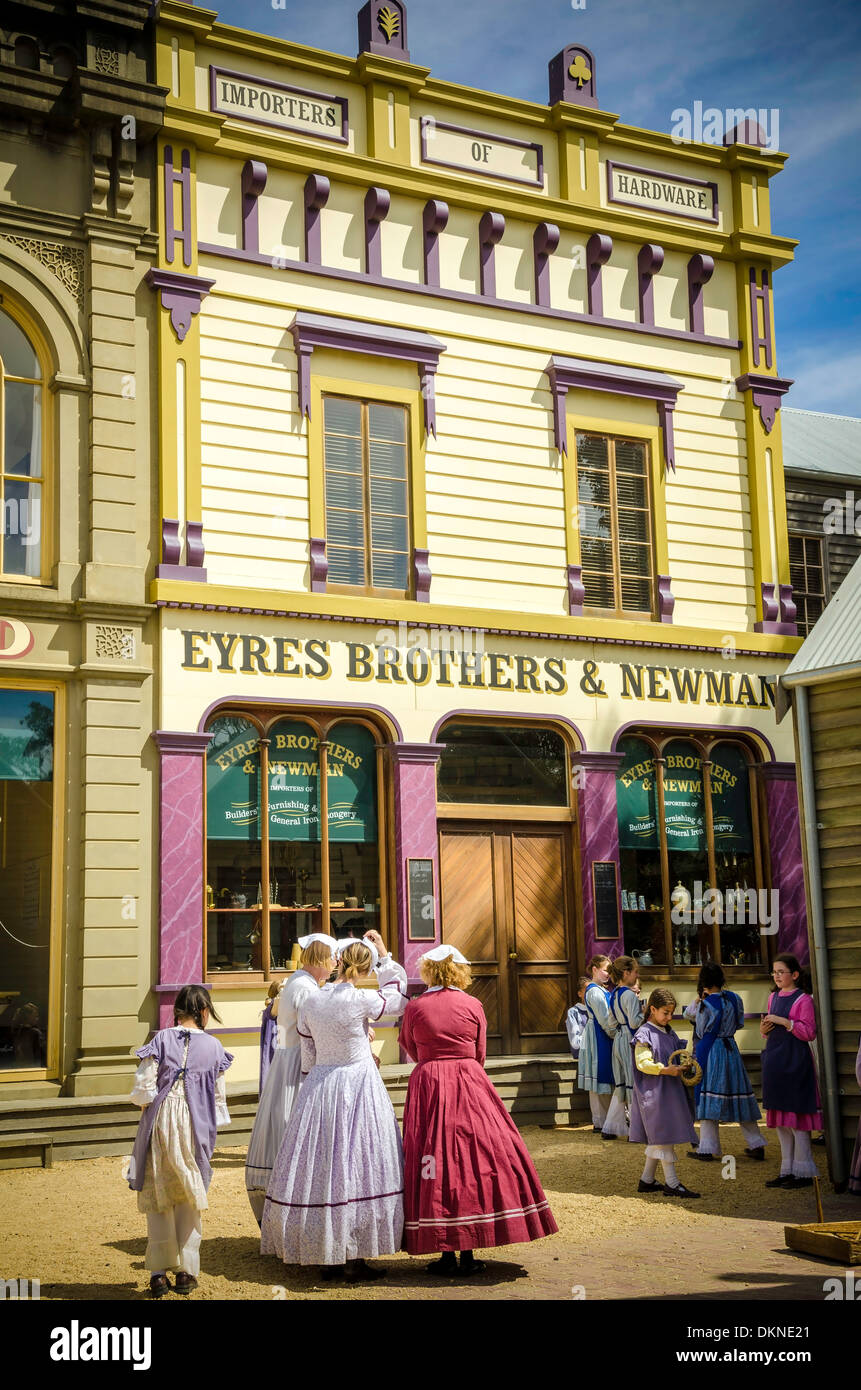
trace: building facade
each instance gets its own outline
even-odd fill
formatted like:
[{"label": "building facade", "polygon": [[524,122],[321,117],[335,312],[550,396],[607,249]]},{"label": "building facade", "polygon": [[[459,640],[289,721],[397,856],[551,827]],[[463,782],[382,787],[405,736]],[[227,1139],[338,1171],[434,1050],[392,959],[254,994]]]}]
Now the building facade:
[{"label": "building facade", "polygon": [[754,1016],[763,1008],[774,944],[805,952],[806,923],[791,730],[774,719],[775,683],[796,648],[782,465],[772,279],[795,245],[770,230],[769,180],[784,164],[744,122],[728,146],[676,145],[670,137],[626,126],[598,105],[595,56],[573,46],[550,61],[547,105],[439,82],[408,48],[405,5],[369,3],[360,11],[356,59],[222,27],[211,12],[168,1],[159,11],[157,81],[169,90],[159,150],[159,256],[149,280],[159,305],[160,558],[149,594],[158,611],[158,975],[153,986],[163,1020],[181,983],[203,977],[213,989],[240,1081],[256,1075],[256,1028],[267,980],[290,968],[303,930],[379,928],[414,978],[417,955],[443,938],[470,957],[496,1055],[562,1052],[562,1017],[588,956],[635,951],[648,982],[670,981],[691,996],[700,961],[719,958]]},{"label": "building facade", "polygon": [[127,1085],[130,1040],[140,1034],[139,1009],[152,981],[153,760],[147,752],[154,719],[155,624],[146,589],[152,527],[153,415],[149,399],[151,294],[142,281],[154,258],[153,209],[154,135],[161,123],[164,94],[153,84],[153,41],[148,4],[103,2],[98,5],[6,3],[0,22],[0,376],[2,433],[3,525],[0,560],[0,1103],[116,1093]]}]

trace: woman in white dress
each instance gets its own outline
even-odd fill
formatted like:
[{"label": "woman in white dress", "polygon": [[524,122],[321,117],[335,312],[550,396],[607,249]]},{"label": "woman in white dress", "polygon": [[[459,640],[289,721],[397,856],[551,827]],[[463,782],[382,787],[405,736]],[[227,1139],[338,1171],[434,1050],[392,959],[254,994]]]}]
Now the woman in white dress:
[{"label": "woman in white dress", "polygon": [[[268,1188],[262,1222],[261,1253],[277,1255],[287,1264],[321,1265],[324,1279],[345,1277],[350,1283],[380,1276],[364,1263],[366,1258],[395,1252],[401,1248],[403,1225],[403,1164],[401,1136],[390,1099],[376,1067],[369,1043],[369,1025],[386,1015],[399,1017],[407,1004],[405,971],[388,956],[379,933],[369,932],[363,941],[342,942],[338,978],[332,986],[306,998],[300,1011],[298,1025],[306,1075],[287,1127]],[[355,987],[375,969],[379,986],[377,991]]]},{"label": "woman in white dress", "polygon": [[268,1183],[301,1083],[301,1051],[297,1023],[299,1010],[306,999],[317,992],[335,969],[335,938],[321,933],[314,933],[299,940],[302,951],[298,968],[284,984],[273,1005],[273,1016],[277,1024],[276,1046],[261,1094],[247,1153],[245,1171],[246,1189],[255,1218],[260,1226]]}]

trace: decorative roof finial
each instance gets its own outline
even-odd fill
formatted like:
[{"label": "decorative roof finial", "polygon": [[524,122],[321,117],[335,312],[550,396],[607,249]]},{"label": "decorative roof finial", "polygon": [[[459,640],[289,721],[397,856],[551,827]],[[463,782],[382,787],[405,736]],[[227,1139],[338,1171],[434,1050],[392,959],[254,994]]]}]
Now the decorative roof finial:
[{"label": "decorative roof finial", "polygon": [[590,51],[581,45],[569,45],[552,59],[549,65],[549,104],[554,105],[560,101],[596,108],[598,104],[596,93],[594,57]]},{"label": "decorative roof finial", "polygon": [[366,53],[389,57],[406,62],[411,61],[407,45],[407,23],[406,6],[399,0],[369,0],[358,13],[359,54]]}]

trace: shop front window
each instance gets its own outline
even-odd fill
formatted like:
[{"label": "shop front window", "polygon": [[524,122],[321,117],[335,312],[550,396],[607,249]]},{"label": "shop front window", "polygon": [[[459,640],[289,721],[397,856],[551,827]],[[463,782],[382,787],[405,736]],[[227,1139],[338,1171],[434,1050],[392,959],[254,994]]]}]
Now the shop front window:
[{"label": "shop front window", "polygon": [[765,960],[764,920],[760,922],[762,875],[757,844],[756,803],[751,796],[751,760],[740,743],[703,736],[664,737],[626,737],[618,744],[623,760],[617,774],[617,803],[625,948],[647,965],[698,966],[712,959],[727,965],[755,965]]},{"label": "shop front window", "polygon": [[438,802],[561,807],[568,806],[568,788],[566,746],[560,734],[549,728],[536,726],[453,724],[447,726],[439,737],[445,748],[438,763]]},{"label": "shop front window", "polygon": [[7,313],[0,311],[0,476],[2,480],[3,527],[0,536],[0,574],[9,579],[39,579],[41,572],[41,547],[44,469],[42,445],[42,373],[35,349],[23,330]]},{"label": "shop front window", "polygon": [[266,974],[289,968],[296,959],[298,938],[317,929],[343,937],[381,928],[382,875],[378,807],[377,737],[363,723],[335,718],[324,725],[303,718],[279,717],[259,725],[241,714],[217,717],[209,727],[213,736],[207,755],[207,964],[209,972],[262,971]]},{"label": "shop front window", "polygon": [[0,964],[0,1069],[21,1071],[46,1068],[49,1019],[49,998],[53,816],[54,812],[54,695],[48,692],[22,689],[0,689]]}]

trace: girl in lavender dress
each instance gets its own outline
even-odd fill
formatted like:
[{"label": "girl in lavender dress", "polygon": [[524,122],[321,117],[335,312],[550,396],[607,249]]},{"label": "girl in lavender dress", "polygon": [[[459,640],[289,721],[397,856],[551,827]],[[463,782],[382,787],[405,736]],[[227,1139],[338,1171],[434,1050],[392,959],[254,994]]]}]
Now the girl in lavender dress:
[{"label": "girl in lavender dress", "polygon": [[224,1074],[233,1060],[218,1040],[204,1033],[210,1016],[220,1022],[207,990],[201,986],[186,986],[178,994],[174,1008],[174,1027],[161,1030],[136,1054],[140,1060],[131,1099],[143,1109],[128,1173],[129,1187],[138,1193],[138,1210],[146,1214],[148,1241],[144,1265],[151,1271],[150,1294],[158,1299],[171,1288],[165,1271],[176,1270],[175,1292],[187,1295],[196,1286],[200,1265],[201,1213],[207,1206],[216,1128],[231,1123],[227,1112]]},{"label": "girl in lavender dress", "polygon": [[[298,1022],[304,1078],[269,1183],[262,1219],[261,1253],[278,1255],[286,1264],[321,1265],[324,1279],[343,1278],[352,1283],[380,1276],[365,1263],[366,1258],[399,1251],[403,1230],[403,1162],[401,1137],[391,1102],[376,1066],[369,1042],[369,1025],[385,1015],[399,1016],[407,1004],[405,971],[388,956],[379,933],[369,931],[364,940],[338,944],[341,951],[337,982],[309,996],[300,1010]],[[356,988],[375,969],[380,990]]]},{"label": "girl in lavender dress", "polygon": [[[680,1078],[682,1067],[668,1062],[672,1053],[683,1046],[682,1041],[670,1026],[677,1000],[667,988],[657,988],[650,994],[645,1010],[645,1021],[634,1034],[634,1088],[630,1122],[630,1142],[645,1143],[645,1166],[637,1189],[639,1193],[658,1193],[684,1199],[698,1198],[700,1194],[686,1188],[678,1179],[675,1166],[675,1144],[697,1142],[693,1122],[692,1092],[685,1088]],[[658,1161],[662,1164],[664,1177],[663,1186],[656,1178]]]}]

